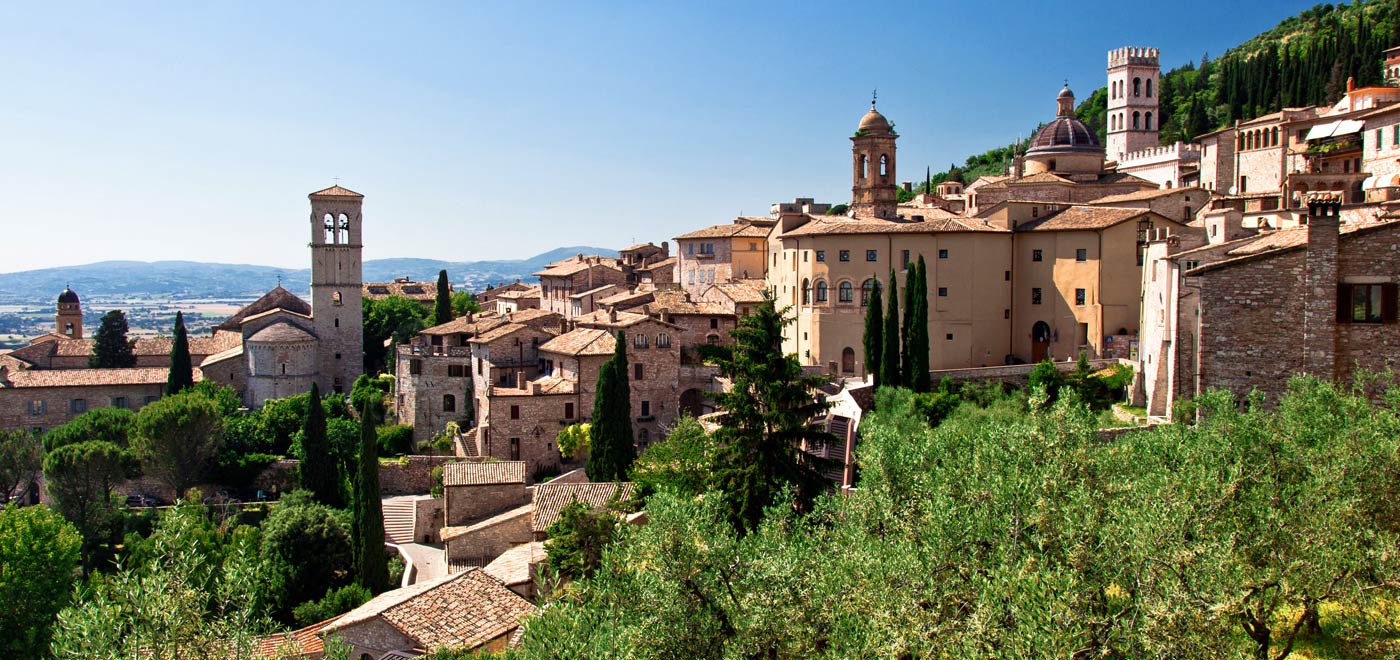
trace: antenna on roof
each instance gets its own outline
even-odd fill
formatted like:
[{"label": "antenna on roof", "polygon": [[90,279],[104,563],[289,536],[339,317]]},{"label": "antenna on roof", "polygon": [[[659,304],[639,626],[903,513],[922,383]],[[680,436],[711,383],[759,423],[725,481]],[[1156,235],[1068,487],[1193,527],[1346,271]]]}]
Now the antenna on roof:
[{"label": "antenna on roof", "polygon": [[878,93],[878,88],[872,90],[872,98],[871,107],[874,111],[876,104]]},{"label": "antenna on roof", "polygon": [[277,276],[277,283],[278,287],[282,287],[282,277],[280,273]]},{"label": "antenna on roof", "polygon": [[333,182],[336,184],[334,185],[338,185],[339,179],[341,179],[337,176],[335,176],[334,178],[333,176]]}]

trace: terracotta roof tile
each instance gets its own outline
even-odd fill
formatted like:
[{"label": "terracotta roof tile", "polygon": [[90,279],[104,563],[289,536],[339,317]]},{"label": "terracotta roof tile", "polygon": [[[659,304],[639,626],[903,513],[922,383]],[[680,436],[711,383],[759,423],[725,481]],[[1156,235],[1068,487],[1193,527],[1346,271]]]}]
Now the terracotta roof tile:
[{"label": "terracotta roof tile", "polygon": [[770,227],[761,226],[748,222],[737,222],[715,225],[676,236],[675,239],[691,239],[737,237],[767,237]]},{"label": "terracotta roof tile", "polygon": [[597,256],[585,256],[581,259],[576,257],[553,263],[549,265],[543,270],[535,272],[534,275],[544,277],[563,277],[586,271],[592,268],[607,268],[612,270],[621,271],[619,259]]},{"label": "terracotta roof tile", "polygon": [[733,313],[720,304],[706,301],[695,301],[691,299],[689,293],[683,290],[671,289],[654,291],[654,302],[646,306],[648,313],[655,313],[665,310],[672,314],[679,315],[728,315]]},{"label": "terracotta roof tile", "polygon": [[528,583],[532,580],[531,567],[545,561],[547,557],[543,542],[531,542],[515,546],[503,553],[484,567],[483,571],[508,586]]},{"label": "terracotta roof tile", "polygon": [[953,216],[936,218],[927,218],[923,221],[898,221],[867,217],[852,218],[844,216],[808,216],[811,221],[796,229],[785,233],[782,237],[825,235],[890,234],[906,234],[956,232],[977,232],[1006,233],[1003,229],[972,219]]},{"label": "terracotta roof tile", "polygon": [[393,295],[410,299],[421,302],[432,302],[436,300],[436,284],[410,281],[395,281],[391,282],[381,282],[363,283],[362,288],[362,295],[368,299],[378,299]]},{"label": "terracotta roof tile", "polygon": [[291,323],[285,321],[271,324],[259,330],[248,338],[248,342],[269,343],[279,343],[313,341],[317,338],[309,332]]},{"label": "terracotta roof tile", "polygon": [[377,617],[410,639],[419,647],[430,651],[445,647],[471,650],[499,637],[508,636],[518,628],[522,620],[537,610],[532,604],[477,567],[423,583],[383,593],[324,628],[324,632],[332,632]]},{"label": "terracotta roof tile", "polygon": [[336,621],[340,615],[291,632],[268,635],[258,638],[254,657],[269,660],[280,660],[284,658],[294,658],[315,656],[323,652],[324,646],[320,633],[323,629]]},{"label": "terracotta roof tile", "polygon": [[497,462],[458,462],[444,465],[443,476],[444,486],[462,486],[525,483],[525,461],[499,461]]},{"label": "terracotta roof tile", "polygon": [[[169,374],[169,367],[135,367],[137,368],[35,370],[13,371],[8,374],[9,386],[16,388],[59,387],[109,385],[141,385],[164,384]],[[197,367],[194,371],[196,381],[202,380],[202,373]]]},{"label": "terracotta roof tile", "polygon": [[635,270],[639,272],[650,272],[656,270],[674,266],[678,261],[677,257],[673,256],[644,266],[637,267]]},{"label": "terracotta roof tile", "polygon": [[534,509],[532,514],[531,527],[533,532],[544,532],[557,520],[562,509],[575,501],[583,502],[594,508],[606,507],[610,502],[625,500],[631,497],[634,485],[629,482],[606,482],[600,483],[543,484],[535,486],[534,499]]},{"label": "terracotta roof tile", "polygon": [[1014,230],[1018,232],[1096,230],[1104,229],[1146,214],[1151,213],[1143,209],[1091,206],[1071,206],[1053,214],[1020,225]]},{"label": "terracotta roof tile", "polygon": [[309,194],[310,197],[348,197],[363,198],[364,195],[345,188],[338,185],[334,185],[330,187]]},{"label": "terracotta roof tile", "polygon": [[251,317],[277,309],[283,309],[309,317],[312,312],[310,304],[301,299],[286,289],[279,285],[272,290],[244,308],[216,327],[225,330],[238,330],[243,321]]},{"label": "terracotta roof tile", "polygon": [[755,304],[764,302],[766,289],[763,280],[740,280],[735,282],[719,283],[711,286],[722,294],[737,303],[744,303]]},{"label": "terracotta roof tile", "polygon": [[1142,201],[1183,193],[1190,194],[1196,192],[1205,193],[1202,189],[1194,187],[1183,187],[1181,188],[1173,188],[1148,190],[1116,195],[1112,195],[1094,200],[1088,204],[1096,206],[1112,205],[1119,202]]},{"label": "terracotta roof tile", "polygon": [[615,351],[616,341],[612,333],[607,330],[591,328],[578,328],[554,338],[537,347],[539,351],[565,355],[610,355]]}]

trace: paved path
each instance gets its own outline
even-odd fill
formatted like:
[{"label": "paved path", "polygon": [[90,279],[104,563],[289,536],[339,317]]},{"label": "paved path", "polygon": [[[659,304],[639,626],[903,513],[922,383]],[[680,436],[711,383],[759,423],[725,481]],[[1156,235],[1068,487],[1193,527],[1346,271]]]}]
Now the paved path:
[{"label": "paved path", "polygon": [[438,544],[406,543],[399,546],[406,554],[411,557],[417,569],[415,583],[428,581],[446,575],[448,569],[444,554],[443,546]]}]

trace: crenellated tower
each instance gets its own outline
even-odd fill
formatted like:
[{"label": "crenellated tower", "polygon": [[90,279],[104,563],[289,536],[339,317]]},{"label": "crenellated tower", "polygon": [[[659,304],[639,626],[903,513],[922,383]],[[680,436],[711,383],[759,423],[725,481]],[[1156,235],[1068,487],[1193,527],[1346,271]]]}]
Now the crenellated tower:
[{"label": "crenellated tower", "polygon": [[1123,47],[1109,52],[1107,71],[1108,85],[1106,158],[1113,160],[1122,160],[1125,154],[1159,146],[1159,101],[1160,69],[1158,48]]},{"label": "crenellated tower", "polygon": [[897,135],[886,118],[877,111],[873,100],[870,109],[862,118],[856,133],[851,139],[853,143],[853,184],[850,211],[851,216],[874,217],[892,219],[897,218],[897,192],[895,159]]},{"label": "crenellated tower", "polygon": [[349,392],[355,380],[363,371],[362,306],[362,211],[363,195],[336,185],[310,194],[311,210],[310,218],[312,263],[311,286],[312,321],[318,340],[318,359],[317,382],[322,392]]}]

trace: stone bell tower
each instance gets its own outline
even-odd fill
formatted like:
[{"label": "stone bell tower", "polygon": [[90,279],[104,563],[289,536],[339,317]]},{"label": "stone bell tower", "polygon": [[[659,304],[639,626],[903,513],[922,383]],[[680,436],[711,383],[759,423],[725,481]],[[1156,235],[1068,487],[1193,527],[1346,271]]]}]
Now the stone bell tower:
[{"label": "stone bell tower", "polygon": [[310,194],[311,210],[310,218],[312,263],[311,288],[312,323],[318,340],[317,372],[316,381],[322,393],[350,391],[354,381],[363,371],[362,306],[362,213],[363,195],[336,185]]},{"label": "stone bell tower", "polygon": [[70,339],[83,339],[83,320],[79,296],[68,287],[58,296],[55,321],[55,333]]},{"label": "stone bell tower", "polygon": [[873,99],[871,109],[862,117],[856,133],[851,139],[853,143],[853,183],[850,215],[855,216],[895,219],[897,215],[897,192],[895,160],[897,135],[885,117],[877,111]]},{"label": "stone bell tower", "polygon": [[1123,47],[1109,52],[1107,72],[1108,81],[1106,158],[1121,161],[1126,154],[1158,146],[1160,117],[1158,100],[1160,79],[1159,52],[1156,48]]}]

